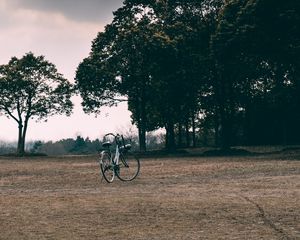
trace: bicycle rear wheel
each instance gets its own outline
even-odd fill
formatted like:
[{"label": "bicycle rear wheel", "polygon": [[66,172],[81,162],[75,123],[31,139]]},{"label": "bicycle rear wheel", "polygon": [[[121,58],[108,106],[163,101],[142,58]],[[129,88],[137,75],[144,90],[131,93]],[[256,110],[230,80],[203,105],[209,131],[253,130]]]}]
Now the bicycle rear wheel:
[{"label": "bicycle rear wheel", "polygon": [[112,161],[111,154],[108,152],[106,151],[101,153],[100,166],[101,172],[103,176],[104,179],[109,183],[113,182],[115,175],[114,166]]},{"label": "bicycle rear wheel", "polygon": [[140,162],[139,160],[133,153],[129,152],[123,152],[125,153],[121,153],[119,159],[119,163],[118,168],[116,172],[117,177],[122,181],[130,181],[136,178],[139,173],[140,169]]}]

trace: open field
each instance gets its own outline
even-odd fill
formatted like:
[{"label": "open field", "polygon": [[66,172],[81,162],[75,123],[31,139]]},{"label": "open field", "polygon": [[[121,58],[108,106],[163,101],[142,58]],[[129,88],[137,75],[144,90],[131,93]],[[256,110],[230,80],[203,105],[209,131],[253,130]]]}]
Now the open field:
[{"label": "open field", "polygon": [[267,239],[300,239],[300,156],[295,153],[274,154],[240,157],[183,157],[143,159],[140,176],[132,182],[124,183],[116,180],[111,185],[101,181],[94,156],[57,158],[49,157],[27,159],[0,158],[0,239],[160,239]]}]

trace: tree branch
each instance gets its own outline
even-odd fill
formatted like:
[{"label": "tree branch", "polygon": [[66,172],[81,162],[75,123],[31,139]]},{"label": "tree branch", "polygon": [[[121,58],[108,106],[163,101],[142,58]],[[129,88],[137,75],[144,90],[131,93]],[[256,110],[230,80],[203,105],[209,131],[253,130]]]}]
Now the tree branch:
[{"label": "tree branch", "polygon": [[14,119],[17,123],[20,123],[20,119],[19,121],[9,110],[5,105],[4,108],[4,109],[8,115]]},{"label": "tree branch", "polygon": [[18,111],[19,122],[17,123],[23,122],[22,117],[22,113],[20,109],[20,104],[19,99],[18,97],[17,104],[17,113]]},{"label": "tree branch", "polygon": [[124,99],[111,97],[106,96],[102,98],[115,101],[122,102],[128,102],[128,99]]}]

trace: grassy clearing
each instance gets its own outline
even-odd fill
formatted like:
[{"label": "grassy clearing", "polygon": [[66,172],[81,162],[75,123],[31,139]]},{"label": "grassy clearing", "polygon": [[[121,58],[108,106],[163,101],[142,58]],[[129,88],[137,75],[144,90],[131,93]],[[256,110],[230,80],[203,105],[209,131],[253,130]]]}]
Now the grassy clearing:
[{"label": "grassy clearing", "polygon": [[149,158],[142,160],[141,175],[131,183],[124,183],[117,180],[111,185],[101,181],[95,156],[78,157],[54,158],[47,157],[26,159],[0,158],[0,239],[160,239],[300,239],[300,162],[296,153],[241,157],[197,157]]}]

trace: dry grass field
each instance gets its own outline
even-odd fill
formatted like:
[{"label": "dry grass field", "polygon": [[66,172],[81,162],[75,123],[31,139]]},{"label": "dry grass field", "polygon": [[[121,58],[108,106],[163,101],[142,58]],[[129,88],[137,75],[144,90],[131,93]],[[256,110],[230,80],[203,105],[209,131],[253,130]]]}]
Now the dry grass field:
[{"label": "dry grass field", "polygon": [[17,159],[5,157],[0,157],[0,239],[149,239],[214,239],[267,239],[300,239],[300,154],[284,153],[239,157],[171,157],[142,159],[141,173],[135,181],[124,183],[116,179],[111,185],[101,181],[96,160],[94,156],[78,157],[65,157],[21,158]]}]

